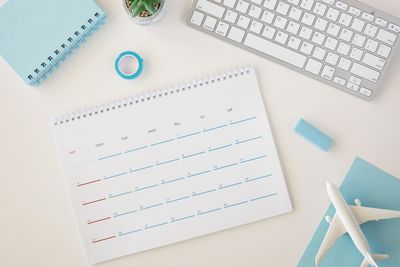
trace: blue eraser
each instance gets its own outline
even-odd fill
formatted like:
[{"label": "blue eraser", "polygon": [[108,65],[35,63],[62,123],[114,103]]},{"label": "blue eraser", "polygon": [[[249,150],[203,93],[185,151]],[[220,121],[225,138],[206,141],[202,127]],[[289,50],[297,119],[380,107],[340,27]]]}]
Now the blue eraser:
[{"label": "blue eraser", "polygon": [[294,131],[308,140],[312,143],[319,147],[321,149],[325,151],[328,151],[332,145],[334,141],[334,140],[324,133],[303,119],[300,119],[296,125],[294,129]]}]

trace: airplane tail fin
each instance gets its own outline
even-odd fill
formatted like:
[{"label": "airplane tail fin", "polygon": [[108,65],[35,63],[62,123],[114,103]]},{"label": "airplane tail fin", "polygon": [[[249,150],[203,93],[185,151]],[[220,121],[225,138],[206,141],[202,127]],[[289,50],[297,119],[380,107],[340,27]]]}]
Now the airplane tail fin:
[{"label": "airplane tail fin", "polygon": [[366,267],[370,266],[370,265],[374,267],[378,267],[377,263],[375,262],[378,261],[383,260],[389,258],[389,255],[385,254],[376,254],[370,255],[372,254],[367,254],[362,263],[360,267]]}]

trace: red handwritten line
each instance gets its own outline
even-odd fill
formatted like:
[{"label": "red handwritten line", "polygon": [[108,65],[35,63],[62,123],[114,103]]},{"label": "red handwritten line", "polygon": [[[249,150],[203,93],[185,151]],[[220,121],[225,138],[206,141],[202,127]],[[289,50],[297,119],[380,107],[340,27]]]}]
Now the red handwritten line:
[{"label": "red handwritten line", "polygon": [[107,240],[117,237],[115,235],[113,236],[108,237],[101,239],[97,240],[93,240],[92,243],[95,243]]},{"label": "red handwritten line", "polygon": [[90,221],[86,224],[91,224],[103,221],[109,219],[111,219],[111,217],[108,217],[100,219],[94,221]]},{"label": "red handwritten line", "polygon": [[101,179],[97,179],[97,180],[90,181],[85,183],[80,184],[79,182],[77,186],[78,186],[78,187],[91,184],[97,182],[101,181]]},{"label": "red handwritten line", "polygon": [[106,198],[100,198],[102,199],[93,200],[95,201],[85,202],[81,204],[84,206],[90,204],[96,203],[97,202],[106,200]]}]

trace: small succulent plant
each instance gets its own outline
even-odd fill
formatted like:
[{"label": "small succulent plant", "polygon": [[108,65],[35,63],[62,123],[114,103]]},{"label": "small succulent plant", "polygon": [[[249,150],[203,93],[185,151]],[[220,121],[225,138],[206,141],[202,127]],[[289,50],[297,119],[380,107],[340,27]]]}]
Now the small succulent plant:
[{"label": "small succulent plant", "polygon": [[132,14],[133,17],[148,17],[153,15],[157,12],[160,7],[160,4],[161,0],[126,0],[127,5]]}]

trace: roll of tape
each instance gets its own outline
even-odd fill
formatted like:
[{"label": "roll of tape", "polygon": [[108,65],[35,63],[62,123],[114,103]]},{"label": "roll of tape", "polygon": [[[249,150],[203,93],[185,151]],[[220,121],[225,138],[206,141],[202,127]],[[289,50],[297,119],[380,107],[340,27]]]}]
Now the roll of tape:
[{"label": "roll of tape", "polygon": [[[143,70],[143,59],[136,53],[132,51],[125,51],[121,53],[120,53],[116,59],[115,62],[115,69],[119,76],[125,79],[130,80],[137,78],[142,72]],[[127,73],[121,70],[121,66],[120,65],[122,60],[129,57],[130,58],[131,58],[137,62],[138,67],[136,71],[131,73]]]}]

